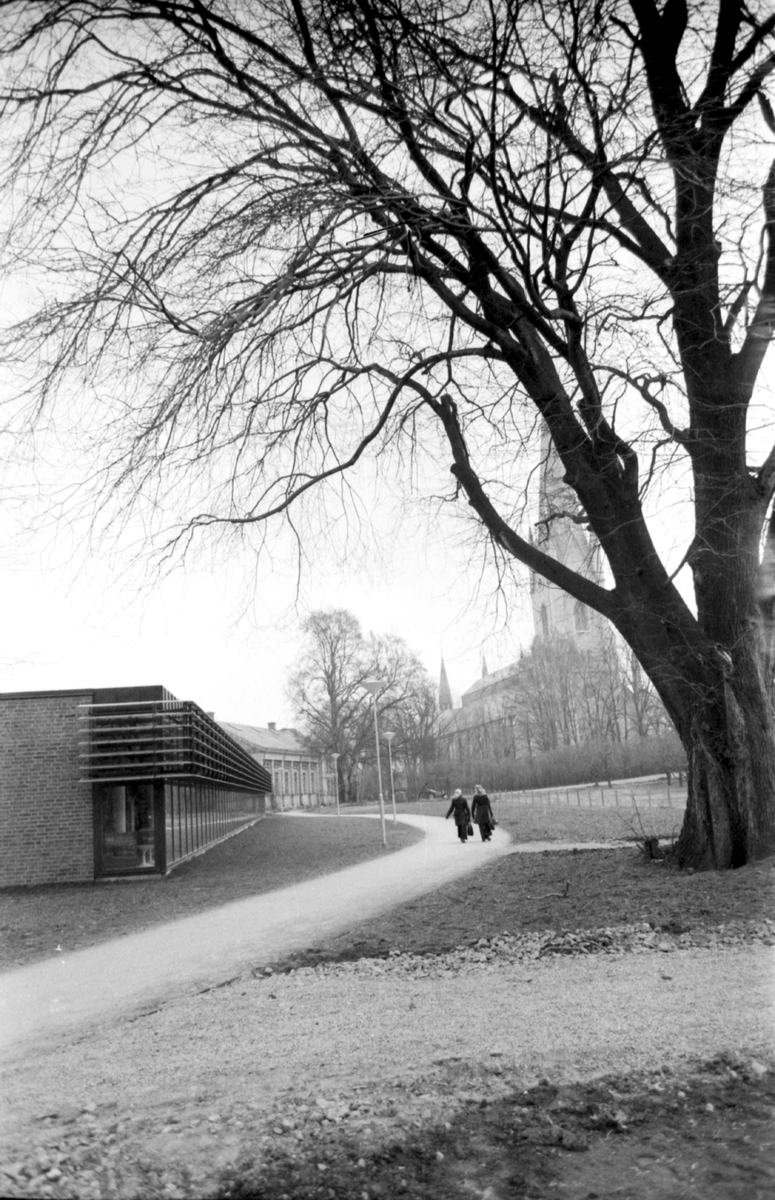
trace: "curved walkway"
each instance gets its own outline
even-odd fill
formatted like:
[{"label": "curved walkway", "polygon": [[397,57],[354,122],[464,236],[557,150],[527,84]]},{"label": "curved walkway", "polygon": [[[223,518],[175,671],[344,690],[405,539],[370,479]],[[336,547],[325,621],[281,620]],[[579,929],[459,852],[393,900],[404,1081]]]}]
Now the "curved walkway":
[{"label": "curved walkway", "polygon": [[509,836],[498,827],[490,844],[473,839],[462,846],[455,836],[453,824],[437,817],[402,815],[397,819],[424,830],[424,839],[400,851],[287,888],[242,900],[89,948],[0,974],[0,1055],[14,1055],[77,1028],[121,1018],[162,1005],[167,998],[186,990],[216,987],[250,968],[267,964],[315,944],[353,925],[477,870],[514,849]]}]

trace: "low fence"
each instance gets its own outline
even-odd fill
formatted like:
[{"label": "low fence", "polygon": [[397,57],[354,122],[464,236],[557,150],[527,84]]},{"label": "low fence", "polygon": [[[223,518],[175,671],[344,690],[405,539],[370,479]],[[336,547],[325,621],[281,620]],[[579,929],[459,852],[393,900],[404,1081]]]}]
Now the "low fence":
[{"label": "low fence", "polygon": [[682,810],[686,807],[687,794],[685,785],[670,784],[663,778],[645,782],[623,782],[619,783],[550,789],[492,792],[491,799],[500,805],[504,804],[590,808],[630,808],[645,809],[671,807]]}]

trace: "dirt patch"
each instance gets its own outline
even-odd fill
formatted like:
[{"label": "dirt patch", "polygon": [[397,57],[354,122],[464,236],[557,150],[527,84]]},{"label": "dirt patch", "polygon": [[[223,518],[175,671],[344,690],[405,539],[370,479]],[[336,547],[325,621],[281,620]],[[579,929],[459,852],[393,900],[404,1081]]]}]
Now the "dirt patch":
[{"label": "dirt patch", "polygon": [[[723,1058],[686,1072],[641,1074],[557,1087],[546,1081],[493,1102],[475,1091],[451,1119],[383,1140],[372,1148],[329,1123],[290,1152],[275,1141],[258,1170],[248,1162],[223,1176],[217,1195],[234,1200],[337,1200],[342,1196],[367,1200],[393,1196],[499,1200],[514,1196],[544,1200],[559,1195],[575,1200],[617,1195],[632,1200],[673,1200],[678,1194],[690,1200],[763,1200],[775,1192],[775,1075],[759,1062]],[[450,1084],[456,1094],[481,1082],[451,1070]],[[393,1097],[393,1112],[400,1112],[402,1097]]]},{"label": "dirt patch", "polygon": [[732,937],[738,924],[763,922],[775,912],[775,859],[731,872],[688,874],[661,861],[652,863],[634,848],[509,855],[488,868],[363,923],[291,959],[287,966],[387,955],[392,952],[435,953],[498,935],[547,930],[566,931],[642,923],[675,937],[704,929],[724,927]]},{"label": "dirt patch", "polygon": [[[107,883],[16,888],[0,890],[0,970],[23,965],[64,952],[69,952],[252,896],[272,891],[362,862],[383,853],[378,823],[354,817],[327,818],[270,816],[181,866],[165,878]],[[422,838],[419,830],[400,823],[391,824],[387,852],[398,850]]]},{"label": "dirt patch", "polygon": [[[4,1194],[65,1200],[200,1200],[215,1196],[255,1196],[257,1200],[359,1200],[401,1196],[513,1200],[566,1194],[556,1181],[571,1180],[576,1198],[618,1195],[634,1200],[683,1196],[746,1200],[771,1194],[773,1085],[767,991],[772,952],[728,947],[717,955],[701,951],[640,957],[486,964],[470,953],[461,961],[332,963],[279,978],[245,978],[206,994],[178,998],[169,1005],[17,1065],[5,1077],[27,1109],[0,1165],[7,1182]],[[706,1047],[727,1047],[727,1053],[701,1068]],[[711,1162],[710,1176],[691,1173],[699,1160]],[[655,1188],[665,1180],[676,1183],[672,1192]],[[488,1013],[483,1031],[477,1013]]]}]

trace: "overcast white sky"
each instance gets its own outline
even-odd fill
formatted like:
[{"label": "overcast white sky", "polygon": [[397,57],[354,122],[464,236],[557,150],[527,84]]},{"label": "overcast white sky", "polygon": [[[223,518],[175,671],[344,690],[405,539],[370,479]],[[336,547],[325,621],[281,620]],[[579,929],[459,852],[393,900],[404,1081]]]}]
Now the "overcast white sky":
[{"label": "overcast white sky", "polygon": [[[18,466],[14,475],[10,463],[3,476],[12,498],[0,504],[4,535],[0,543],[1,691],[163,684],[180,699],[192,700],[221,719],[250,724],[294,725],[285,681],[299,650],[299,619],[313,608],[342,607],[354,612],[365,632],[396,633],[415,651],[436,683],[443,654],[453,692],[461,693],[479,677],[483,654],[491,671],[510,663],[533,638],[526,574],[507,585],[506,600],[495,601],[493,571],[482,573],[482,554],[464,541],[462,522],[421,507],[399,508],[384,491],[368,512],[366,485],[360,529],[350,541],[354,551],[342,554],[336,533],[307,547],[310,564],[298,580],[291,541],[281,536],[272,556],[255,561],[248,546],[234,544],[190,555],[183,568],[166,573],[154,569],[144,581],[129,544],[87,546],[83,535],[35,519],[49,499],[40,463]],[[692,529],[684,488],[658,496],[662,548],[671,570],[677,567]],[[773,424],[769,389],[763,389],[764,405],[751,416],[758,459],[770,448]],[[24,502],[12,503],[21,488]],[[68,473],[65,457],[57,469]]]},{"label": "overcast white sky", "polygon": [[[299,620],[310,610],[328,607],[349,608],[367,632],[398,634],[415,651],[436,683],[443,654],[453,693],[461,693],[479,677],[483,654],[491,672],[513,661],[534,636],[526,574],[507,585],[506,600],[495,601],[493,572],[482,574],[482,553],[465,540],[464,504],[444,515],[421,505],[400,506],[391,477],[379,481],[371,467],[360,489],[361,523],[349,526],[346,551],[336,527],[304,544],[310,564],[297,580],[292,542],[280,536],[272,556],[255,560],[248,545],[226,544],[190,555],[183,568],[167,573],[152,569],[144,581],[130,542],[86,544],[84,525],[74,537],[67,525],[54,525],[40,518],[59,482],[84,468],[68,458],[67,447],[58,443],[55,452],[19,453],[10,446],[0,479],[0,629],[0,691],[162,684],[180,699],[192,700],[219,718],[247,724],[295,724],[286,693],[287,676],[299,651]],[[692,532],[687,489],[674,486],[654,496],[658,509],[656,535],[671,570],[676,569]],[[759,411],[752,411],[752,454],[760,460],[770,447],[773,427],[772,394],[763,382]],[[684,569],[676,582],[689,583]]]},{"label": "overcast white sky", "polygon": [[294,717],[286,696],[286,678],[299,649],[298,619],[313,608],[340,607],[351,609],[367,632],[399,634],[417,654],[436,682],[443,652],[452,688],[460,693],[479,676],[483,652],[492,671],[512,660],[533,635],[525,588],[512,592],[513,610],[507,624],[491,598],[492,580],[480,586],[480,562],[433,527],[425,538],[410,516],[391,530],[394,512],[376,518],[374,553],[361,561],[339,566],[324,546],[313,550],[314,564],[303,575],[299,597],[290,543],[257,568],[248,551],[236,546],[213,561],[195,554],[182,570],[157,574],[141,586],[128,549],[109,555],[98,546],[89,554],[82,543],[71,544],[67,530],[28,528],[29,509],[21,520],[8,511],[0,563],[0,587],[3,639],[0,655],[1,691],[162,684],[180,699],[191,699],[220,718],[243,723],[293,725]]},{"label": "overcast white sky", "polygon": [[[306,547],[311,563],[298,581],[291,543],[280,538],[272,558],[253,560],[249,546],[222,546],[208,556],[204,551],[189,556],[184,568],[165,573],[154,569],[143,583],[130,545],[87,547],[83,531],[73,539],[67,527],[38,522],[35,515],[47,502],[51,471],[42,471],[40,461],[4,471],[7,501],[0,496],[4,536],[0,542],[1,691],[163,684],[179,698],[192,700],[221,719],[250,724],[295,724],[286,693],[286,679],[299,650],[299,619],[313,608],[344,607],[355,613],[365,632],[399,634],[417,654],[436,683],[443,654],[453,692],[461,693],[479,677],[483,654],[491,671],[510,663],[532,639],[533,627],[525,578],[508,586],[508,607],[495,601],[493,573],[482,575],[482,556],[464,543],[461,522],[418,508],[400,509],[385,491],[369,512],[363,491],[364,510],[352,553],[341,553],[335,533]],[[691,527],[684,489],[661,496],[662,542],[673,539],[668,559],[671,569],[677,566]],[[773,413],[769,405],[755,417],[763,452],[770,446]],[[53,467],[67,475],[65,456]],[[24,503],[12,503],[21,490]]]},{"label": "overcast white sky", "polygon": [[[482,557],[462,543],[455,521],[441,522],[429,512],[407,514],[387,505],[372,514],[376,535],[365,529],[361,553],[343,564],[329,545],[311,544],[306,550],[312,563],[302,578],[299,596],[291,546],[281,544],[272,561],[254,562],[248,550],[237,547],[213,561],[202,555],[188,559],[185,571],[157,575],[140,588],[131,549],[96,546],[88,553],[84,541],[70,538],[67,528],[35,523],[39,502],[45,506],[51,478],[72,468],[65,448],[40,471],[40,463],[19,464],[13,446],[7,451],[0,475],[0,691],[162,684],[179,698],[192,700],[221,719],[244,723],[290,725],[295,721],[286,696],[286,679],[299,650],[299,620],[313,608],[340,607],[352,610],[366,632],[399,634],[417,654],[435,682],[443,654],[453,692],[461,693],[479,677],[483,654],[491,671],[508,664],[532,641],[533,627],[525,578],[508,593],[508,610],[493,600],[494,578],[481,575]],[[675,569],[692,532],[685,488],[678,496],[665,493],[661,503],[662,543],[669,539],[668,568]],[[772,389],[762,388],[764,404],[751,423],[758,426],[763,455],[771,444],[773,424]],[[19,298],[7,283],[0,286],[0,309],[5,317],[18,315]],[[15,505],[21,487],[24,504]]]},{"label": "overcast white sky", "polygon": [[[0,692],[158,684],[225,720],[256,725],[296,723],[286,693],[287,676],[300,650],[300,620],[311,610],[338,606],[354,612],[365,633],[398,634],[418,656],[437,685],[442,654],[454,697],[480,677],[483,655],[491,671],[507,664],[532,642],[533,630],[526,571],[495,601],[495,572],[482,573],[483,551],[463,544],[460,515],[439,521],[435,510],[419,505],[405,509],[394,475],[366,465],[364,482],[356,486],[361,513],[337,522],[328,536],[304,542],[309,564],[298,578],[293,543],[282,534],[272,557],[255,561],[249,545],[190,553],[182,570],[144,572],[137,560],[138,531],[115,544],[90,540],[87,522],[74,533],[68,522],[54,523],[45,515],[57,494],[85,477],[92,465],[70,431],[67,405],[54,408],[54,422],[37,430],[34,445],[0,438]],[[0,307],[5,319],[30,306],[29,293],[19,282],[0,281]],[[439,462],[436,479],[423,481],[430,493],[447,488],[446,464]],[[0,400],[14,392],[13,381],[0,379]]]}]

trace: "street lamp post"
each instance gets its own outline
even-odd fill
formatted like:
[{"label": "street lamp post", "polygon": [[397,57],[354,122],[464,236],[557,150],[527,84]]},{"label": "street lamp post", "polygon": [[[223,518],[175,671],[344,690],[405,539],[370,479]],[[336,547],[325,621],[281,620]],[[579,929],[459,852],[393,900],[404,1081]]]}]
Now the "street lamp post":
[{"label": "street lamp post", "polygon": [[395,824],[396,818],[396,809],[392,755],[392,742],[395,736],[394,732],[385,732],[384,737],[388,744],[389,756],[389,765],[392,803],[393,821]]},{"label": "street lamp post", "polygon": [[339,790],[338,765],[339,753],[332,753],[331,757],[333,763],[334,779],[335,787],[336,807],[337,815],[340,815],[340,801]]},{"label": "street lamp post", "polygon": [[372,698],[374,713],[374,722],[378,780],[379,800],[382,840],[383,847],[387,844],[386,837],[385,816],[379,748],[379,738],[377,708],[377,694],[381,687],[381,680],[363,680],[363,687],[368,691]]}]

